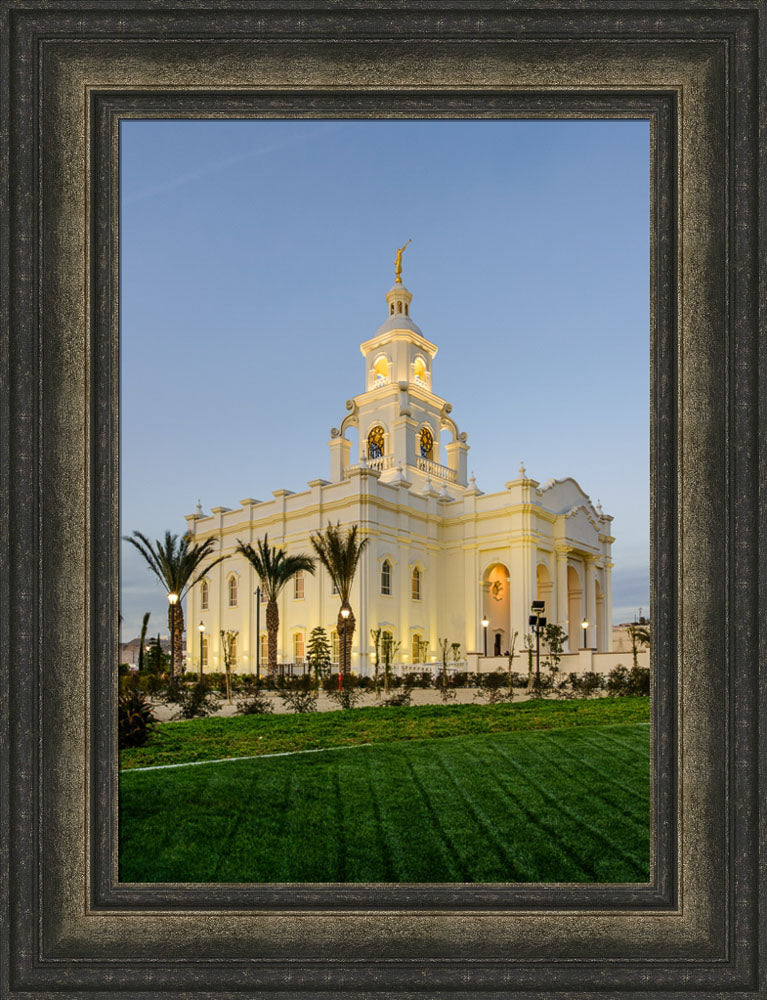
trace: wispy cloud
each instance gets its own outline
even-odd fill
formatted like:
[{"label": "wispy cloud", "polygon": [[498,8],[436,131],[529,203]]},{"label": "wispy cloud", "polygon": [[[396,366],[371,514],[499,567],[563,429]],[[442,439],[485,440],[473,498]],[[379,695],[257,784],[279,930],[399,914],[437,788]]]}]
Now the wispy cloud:
[{"label": "wispy cloud", "polygon": [[226,169],[230,166],[251,159],[263,158],[288,147],[314,141],[340,129],[343,123],[328,124],[326,128],[321,131],[314,129],[304,129],[299,133],[278,141],[259,146],[241,153],[211,161],[195,170],[178,175],[163,182],[123,198],[123,205],[131,205],[166,193],[184,185]]}]

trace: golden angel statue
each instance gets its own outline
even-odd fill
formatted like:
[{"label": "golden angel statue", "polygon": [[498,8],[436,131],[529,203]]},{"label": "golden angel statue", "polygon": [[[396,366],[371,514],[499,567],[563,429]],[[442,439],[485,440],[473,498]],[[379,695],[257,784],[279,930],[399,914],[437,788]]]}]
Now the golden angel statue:
[{"label": "golden angel statue", "polygon": [[411,241],[411,238],[403,246],[396,251],[395,264],[395,283],[402,283],[401,275],[402,271],[402,266],[401,262],[402,254]]}]

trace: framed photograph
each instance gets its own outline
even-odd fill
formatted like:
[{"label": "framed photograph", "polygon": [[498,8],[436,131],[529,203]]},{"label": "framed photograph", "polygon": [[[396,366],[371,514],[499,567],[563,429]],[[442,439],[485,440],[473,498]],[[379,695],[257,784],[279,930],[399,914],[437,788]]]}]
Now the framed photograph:
[{"label": "framed photograph", "polygon": [[[97,11],[79,3],[6,3],[3,8],[4,333],[3,996],[761,996],[765,962],[759,950],[764,790],[760,788],[759,88],[763,4],[527,8],[492,2],[479,11],[461,5],[208,4],[171,11],[143,3]],[[132,322],[152,338],[143,344],[148,365],[169,347],[131,266],[175,225],[153,204],[152,146],[130,145],[140,131],[205,126],[189,174],[205,174],[206,143],[233,164],[244,152],[217,139],[236,126],[255,138],[246,152],[287,143],[290,153],[251,200],[271,201],[262,233],[289,271],[300,235],[280,223],[301,142],[329,142],[325,162],[339,175],[359,217],[375,208],[354,193],[351,180],[366,170],[361,160],[345,179],[339,163],[364,145],[356,136],[379,136],[368,151],[370,178],[397,160],[381,147],[441,132],[419,167],[443,160],[412,202],[405,172],[420,163],[412,146],[384,213],[403,209],[405,232],[380,253],[382,315],[349,348],[363,377],[329,437],[328,473],[294,436],[317,411],[266,407],[309,493],[273,481],[274,496],[232,502],[215,494],[218,469],[177,483],[210,483],[208,496],[182,498],[191,544],[213,539],[181,603],[169,587],[154,613],[169,616],[153,651],[161,672],[264,674],[275,682],[270,698],[320,697],[297,682],[312,675],[307,654],[313,626],[326,626],[331,687],[348,700],[365,677],[378,684],[380,630],[385,639],[381,683],[413,695],[417,675],[446,697],[457,675],[473,676],[478,693],[493,686],[481,679],[507,670],[512,697],[513,631],[537,634],[545,609],[564,632],[548,662],[579,662],[578,678],[608,660],[611,630],[610,512],[589,494],[599,483],[537,482],[533,455],[514,455],[510,480],[485,492],[474,477],[461,415],[437,386],[438,331],[419,327],[415,210],[428,230],[432,191],[441,181],[456,202],[456,221],[471,236],[454,191],[468,183],[450,149],[472,149],[490,163],[482,135],[613,123],[645,129],[649,196],[649,331],[635,358],[649,374],[650,841],[644,868],[583,866],[583,857],[628,851],[593,824],[571,853],[582,866],[438,866],[428,827],[442,829],[450,809],[414,826],[413,860],[397,863],[349,837],[348,870],[317,862],[247,864],[266,835],[241,840],[244,861],[172,868],[173,792],[132,842],[118,809],[118,788],[143,796],[137,774],[122,783],[117,738],[119,617],[136,613],[120,593],[120,537],[141,530],[150,551],[160,525],[120,521],[142,471],[127,459],[140,410],[156,426],[160,386],[167,392],[167,422],[200,435],[206,396],[225,408],[214,362],[223,355],[222,331],[194,340],[195,318],[178,319],[190,338],[172,343],[194,361],[151,384],[152,399],[143,404],[140,357],[120,341]],[[296,569],[282,598],[283,634],[260,626],[269,606],[254,590],[267,577],[241,543],[255,545],[282,509],[284,544],[307,509],[345,525],[342,507],[350,490],[372,540],[351,595],[355,647],[330,566]],[[526,571],[464,548],[468,584],[454,600],[448,591],[419,619],[437,576],[451,571],[430,561],[429,523],[449,533],[449,507],[480,524],[496,490],[539,517],[537,552],[519,556]],[[485,796],[465,839],[496,838],[496,856],[510,858],[502,804]],[[323,263],[316,302],[334,353],[342,262]],[[370,529],[383,526],[384,509],[407,510],[425,526],[404,553]],[[483,229],[484,267],[501,258],[509,195],[496,162],[498,247]],[[175,302],[193,303],[194,266],[177,238]],[[285,347],[261,361],[268,379],[291,386]],[[318,186],[301,212],[310,227],[328,226]],[[197,824],[203,860],[231,828]],[[444,295],[471,293],[470,249]],[[438,641],[459,631],[449,682]],[[365,279],[355,259],[349,308],[360,308]],[[320,841],[328,813],[319,795],[310,825]],[[378,721],[366,729],[368,770],[375,762]],[[254,363],[244,341],[229,354],[229,366]],[[157,306],[173,310],[173,288],[156,283]],[[186,615],[187,641],[175,644],[177,602]],[[275,279],[257,284],[257,297],[286,294]],[[324,181],[329,200],[343,204],[338,175]],[[422,784],[428,766],[410,754],[409,768]],[[525,683],[540,685],[540,648]],[[121,842],[142,844],[141,856],[121,857]],[[588,262],[573,262],[572,280],[585,282]],[[210,421],[214,452],[227,422]],[[274,330],[275,303],[256,301]],[[562,805],[551,768],[543,786]],[[294,352],[318,362],[308,338]],[[216,269],[201,260],[197,283]]]}]

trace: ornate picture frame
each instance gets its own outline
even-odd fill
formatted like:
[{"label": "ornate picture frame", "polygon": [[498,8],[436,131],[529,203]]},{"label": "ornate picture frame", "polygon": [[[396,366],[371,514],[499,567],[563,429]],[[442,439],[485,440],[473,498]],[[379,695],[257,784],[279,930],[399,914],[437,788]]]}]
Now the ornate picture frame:
[{"label": "ornate picture frame", "polygon": [[[758,145],[760,47],[764,58],[765,10],[762,2],[604,3],[430,3],[201,2],[176,9],[142,0],[119,6],[8,0],[2,5],[3,221],[2,239],[4,368],[2,650],[3,915],[0,996],[415,997],[669,995],[756,997],[765,989],[762,916],[765,787],[760,787],[763,619],[759,396],[765,368],[759,349],[759,278],[764,276],[764,216],[757,195],[764,178],[764,148]],[[653,672],[651,881],[646,885],[383,885],[121,885],[116,879],[115,660],[118,616],[119,408],[117,135],[120,118],[146,115],[287,117],[643,117],[651,120],[651,383]]]}]

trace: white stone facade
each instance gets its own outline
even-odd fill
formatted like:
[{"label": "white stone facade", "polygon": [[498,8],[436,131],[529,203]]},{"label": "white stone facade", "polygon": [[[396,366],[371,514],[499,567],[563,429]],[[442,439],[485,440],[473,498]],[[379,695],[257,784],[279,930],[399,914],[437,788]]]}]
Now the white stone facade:
[{"label": "white stone facade", "polygon": [[[346,403],[346,416],[330,437],[330,478],[310,480],[307,491],[276,490],[267,502],[246,498],[237,509],[214,507],[208,516],[200,511],[187,517],[188,528],[197,541],[214,535],[227,559],[212,569],[205,590],[198,584],[187,598],[187,666],[197,670],[200,657],[200,621],[206,628],[205,666],[211,670],[223,669],[219,630],[237,629],[237,670],[256,670],[256,575],[247,560],[234,553],[238,540],[252,543],[265,534],[288,552],[314,555],[309,536],[329,523],[360,524],[361,536],[369,538],[350,597],[356,620],[351,670],[365,675],[372,672],[370,629],[381,627],[402,643],[396,660],[407,666],[437,660],[439,638],[461,644],[461,656],[484,651],[483,617],[487,616],[487,654],[504,653],[515,630],[520,651],[532,600],[545,600],[547,621],[561,624],[569,633],[572,651],[584,645],[581,620],[589,620],[585,645],[603,652],[611,650],[611,521],[572,478],[552,479],[540,486],[522,467],[501,493],[484,494],[467,475],[467,440],[451,416],[451,405],[433,392],[433,365],[438,348],[425,338],[410,316],[411,293],[399,283],[386,294],[387,318],[373,338],[360,345],[365,361],[364,391]],[[340,604],[325,570],[319,565],[315,573],[285,587],[280,598],[279,662],[301,662],[311,630],[319,624],[334,634]],[[266,662],[265,607],[261,605],[261,664]],[[347,430],[357,427],[360,454],[352,457]],[[441,447],[440,435],[447,431],[448,441]]]}]

